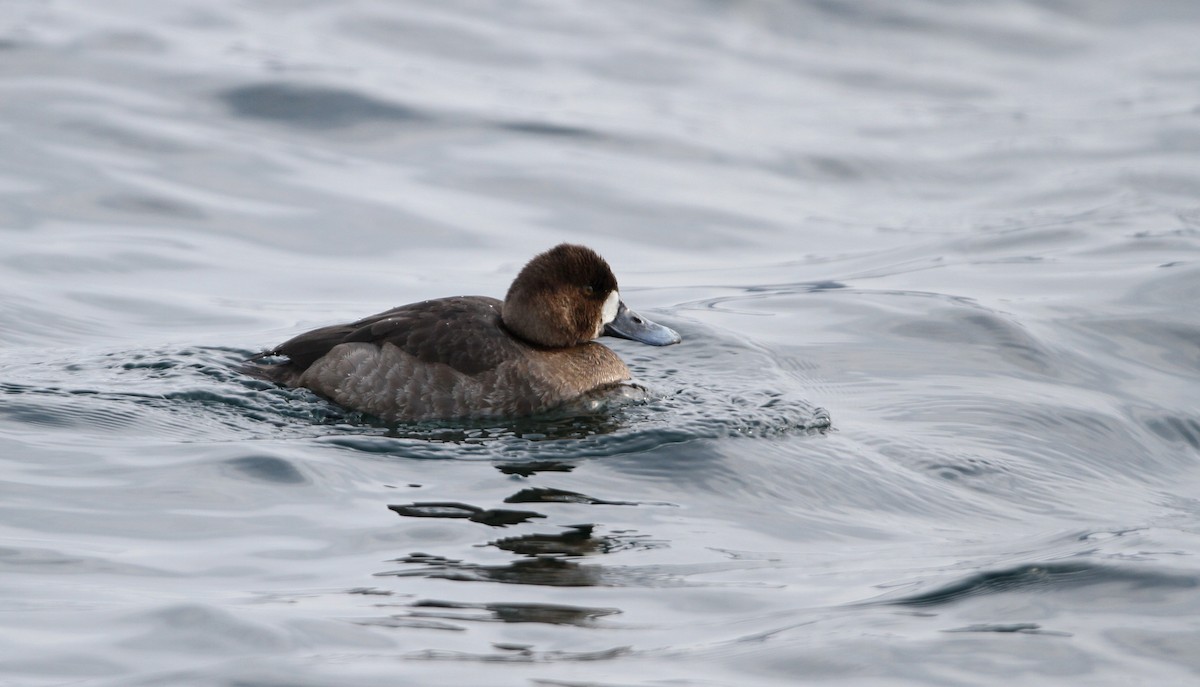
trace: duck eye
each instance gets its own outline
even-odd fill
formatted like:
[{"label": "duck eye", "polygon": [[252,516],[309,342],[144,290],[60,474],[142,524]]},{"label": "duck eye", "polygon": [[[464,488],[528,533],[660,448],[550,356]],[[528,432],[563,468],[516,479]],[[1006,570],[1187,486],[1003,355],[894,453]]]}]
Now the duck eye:
[{"label": "duck eye", "polygon": [[584,285],[583,290],[584,294],[588,296],[592,296],[595,292],[594,288],[590,285]]}]

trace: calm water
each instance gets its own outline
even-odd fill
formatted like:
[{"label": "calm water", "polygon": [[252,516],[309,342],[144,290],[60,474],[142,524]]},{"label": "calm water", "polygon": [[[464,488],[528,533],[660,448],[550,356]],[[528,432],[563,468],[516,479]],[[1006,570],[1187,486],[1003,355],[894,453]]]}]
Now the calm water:
[{"label": "calm water", "polygon": [[[7,1],[0,28],[0,685],[495,686],[1072,685],[1193,684],[1200,680],[1200,17],[1197,3],[1102,0],[512,3]],[[383,426],[300,392],[276,389],[237,374],[237,362],[300,331],[431,296],[502,293],[527,258],[564,239],[593,245],[613,263],[629,305],[682,332],[684,345],[659,350],[611,341],[658,400],[605,415],[489,426]]]}]

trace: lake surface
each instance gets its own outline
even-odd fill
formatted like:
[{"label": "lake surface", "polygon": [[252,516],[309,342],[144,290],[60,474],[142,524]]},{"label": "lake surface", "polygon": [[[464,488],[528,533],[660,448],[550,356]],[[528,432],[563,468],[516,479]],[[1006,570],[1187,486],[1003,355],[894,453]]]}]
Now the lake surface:
[{"label": "lake surface", "polygon": [[[740,687],[786,685],[1179,685],[1200,682],[1200,4],[1101,0],[513,3],[9,1],[0,26],[0,685]],[[683,345],[659,349],[606,340],[654,393],[653,401],[591,417],[392,427],[238,373],[239,362],[302,331],[433,296],[499,295],[529,257],[563,240],[590,244],[612,263],[629,306],[681,332]]]}]

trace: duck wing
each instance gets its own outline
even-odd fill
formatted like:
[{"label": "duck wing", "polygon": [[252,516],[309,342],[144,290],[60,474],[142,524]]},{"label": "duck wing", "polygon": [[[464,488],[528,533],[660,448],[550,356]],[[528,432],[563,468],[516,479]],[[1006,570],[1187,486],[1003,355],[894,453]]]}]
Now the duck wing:
[{"label": "duck wing", "polygon": [[269,378],[281,379],[300,374],[339,344],[357,342],[378,345],[391,344],[424,363],[443,363],[464,374],[475,375],[494,368],[514,353],[512,349],[527,346],[507,333],[500,319],[502,302],[494,298],[472,296],[435,299],[394,308],[351,323],[325,327],[301,334],[251,359],[251,363],[258,363],[268,357],[281,356],[289,359],[283,364],[254,366]]}]

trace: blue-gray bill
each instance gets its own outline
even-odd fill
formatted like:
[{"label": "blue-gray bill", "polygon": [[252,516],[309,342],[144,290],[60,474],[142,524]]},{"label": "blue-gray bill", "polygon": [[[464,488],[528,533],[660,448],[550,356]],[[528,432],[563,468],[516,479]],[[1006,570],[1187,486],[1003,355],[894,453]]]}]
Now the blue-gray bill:
[{"label": "blue-gray bill", "polygon": [[613,321],[604,326],[604,334],[615,337],[628,339],[655,346],[664,346],[682,342],[678,333],[671,329],[653,322],[628,309],[624,303],[620,301],[617,314]]}]

